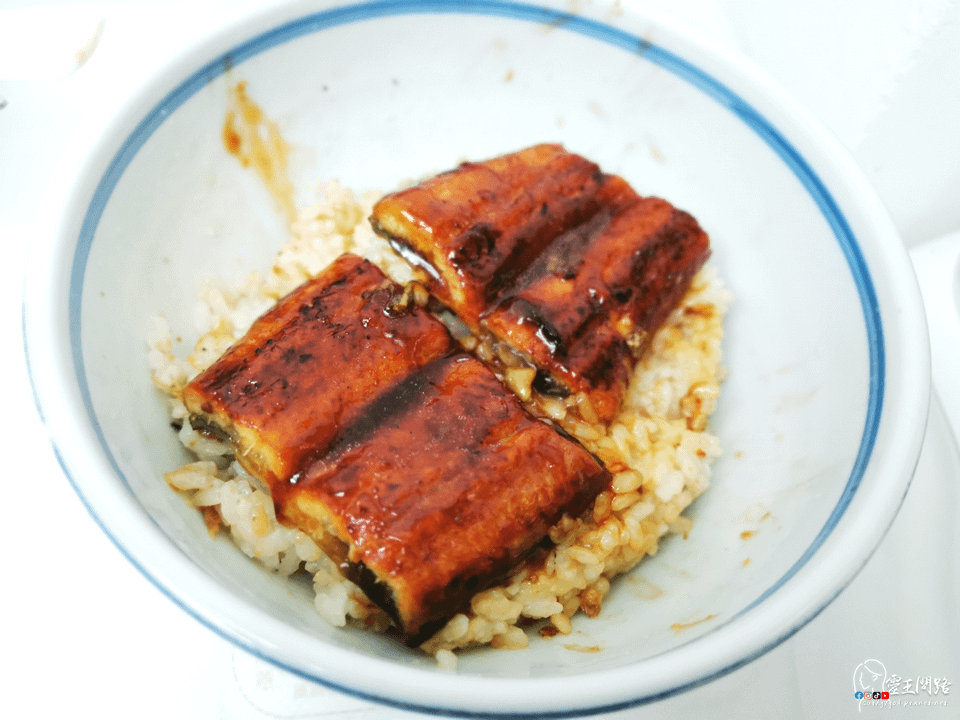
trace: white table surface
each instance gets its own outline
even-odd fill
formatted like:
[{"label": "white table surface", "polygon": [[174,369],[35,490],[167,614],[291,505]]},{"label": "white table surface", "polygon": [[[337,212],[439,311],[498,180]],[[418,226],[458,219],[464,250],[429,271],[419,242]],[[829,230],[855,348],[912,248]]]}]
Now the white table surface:
[{"label": "white table surface", "polygon": [[[229,11],[228,1],[61,3],[56,17],[105,20],[99,45],[84,66],[71,73],[79,24],[46,35],[60,44],[27,64],[18,61],[41,46],[32,41],[10,54],[12,19],[16,10],[52,6],[47,1],[0,0],[0,235],[11,281],[0,289],[0,337],[9,338],[0,360],[10,405],[1,423],[11,444],[5,455],[5,490],[15,505],[0,527],[8,543],[10,567],[0,597],[3,618],[0,717],[199,718],[414,718],[412,714],[364,703],[298,680],[239,651],[181,611],[138,573],[96,527],[60,473],[34,408],[20,348],[20,290],[30,244],[42,241],[35,220],[50,201],[46,180],[57,171],[62,150],[111,113],[121,88]],[[960,226],[960,0],[816,0],[782,3],[753,0],[657,0],[651,4],[739,49],[780,82],[846,145],[885,203],[907,246],[916,251]],[[906,502],[883,544],[852,585],[814,621],[770,654],[716,682],[660,703],[619,713],[610,717],[841,718],[880,712],[854,702],[852,680],[857,665],[870,658],[882,660],[889,674],[946,680],[950,694],[921,692],[899,699],[947,705],[892,706],[887,717],[960,718],[960,528],[954,521],[960,506],[960,459],[950,423],[935,400],[921,462]],[[960,406],[947,408],[959,429]],[[933,316],[933,331],[946,326]]]}]

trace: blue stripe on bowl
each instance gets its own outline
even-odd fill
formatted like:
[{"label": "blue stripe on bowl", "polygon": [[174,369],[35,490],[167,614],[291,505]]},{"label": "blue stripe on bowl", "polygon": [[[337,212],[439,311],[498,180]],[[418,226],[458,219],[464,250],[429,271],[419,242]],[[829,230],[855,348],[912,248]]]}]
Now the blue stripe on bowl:
[{"label": "blue stripe on bowl", "polygon": [[[69,334],[77,379],[89,419],[118,477],[130,488],[109,448],[93,406],[82,355],[81,302],[86,265],[106,203],[133,157],[167,117],[209,82],[242,61],[302,36],[347,24],[396,15],[430,13],[479,14],[552,25],[644,57],[696,87],[734,114],[775,152],[803,185],[828,223],[848,263],[861,302],[869,346],[870,379],[868,405],[859,450],[841,497],[811,545],[787,572],[737,615],[741,615],[762,603],[798,573],[817,552],[840,521],[856,493],[875,444],[884,396],[886,367],[883,331],[877,297],[864,257],[848,223],[831,193],[797,149],[759,112],[734,91],[692,63],[655,44],[601,22],[552,9],[516,2],[453,0],[388,0],[335,8],[293,21],[245,42],[197,70],[150,111],[125,140],[97,186],[80,230],[70,276],[69,299]],[[459,710],[411,705],[342,687],[283,664],[221,630],[150,576],[85,501],[80,487],[61,460],[65,472],[91,514],[120,550],[165,594],[192,616],[243,649],[295,674],[355,696],[419,712],[479,716]],[[806,618],[756,654],[716,673],[653,697],[644,697],[615,705],[566,712],[536,713],[536,717],[569,717],[620,709],[661,699],[703,684],[746,664],[792,635],[811,618]],[[494,717],[528,717],[511,713],[498,714]]]}]

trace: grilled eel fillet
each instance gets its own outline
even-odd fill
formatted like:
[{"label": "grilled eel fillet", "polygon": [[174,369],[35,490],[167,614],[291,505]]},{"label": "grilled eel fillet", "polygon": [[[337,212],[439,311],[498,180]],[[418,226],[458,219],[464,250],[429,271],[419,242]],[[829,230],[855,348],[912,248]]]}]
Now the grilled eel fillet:
[{"label": "grilled eel fillet", "polygon": [[337,259],[316,278],[300,286],[260,317],[245,335],[214,364],[188,384],[181,395],[194,427],[230,440],[244,469],[270,486],[289,482],[310,455],[324,451],[341,430],[363,413],[363,405],[425,363],[449,353],[453,343],[445,327],[412,303],[401,309],[399,288],[374,265],[349,253]]},{"label": "grilled eel fillet", "polygon": [[556,145],[542,144],[480,163],[468,162],[413,187],[385,196],[375,206],[370,220],[375,231],[387,238],[412,265],[422,268],[427,288],[477,334],[488,333],[539,369],[537,389],[554,394],[585,393],[601,421],[610,421],[618,410],[635,360],[643,354],[653,334],[680,300],[709,254],[709,239],[693,217],[658,198],[639,196],[621,177],[602,173],[597,165]]},{"label": "grilled eel fillet", "polygon": [[343,542],[338,558],[348,577],[358,583],[372,600],[387,611],[412,646],[427,639],[477,592],[504,578],[521,561],[532,553],[563,514],[580,515],[611,479],[604,467],[584,448],[528,414],[485,365],[467,354],[456,354],[429,363],[372,404],[365,419],[345,430],[332,448],[305,469],[282,503],[283,514],[313,536],[327,532]]},{"label": "grilled eel fillet", "polygon": [[418,645],[467,604],[474,593],[498,581],[534,551],[564,513],[579,515],[611,480],[606,468],[581,445],[530,415],[483,363],[455,350],[444,326],[414,304],[402,304],[403,291],[371,264],[348,254],[335,261],[320,277],[300,287],[254,323],[247,335],[185,389],[183,399],[195,422],[230,440],[243,467],[269,485],[280,521],[306,531],[392,619],[408,644]]}]

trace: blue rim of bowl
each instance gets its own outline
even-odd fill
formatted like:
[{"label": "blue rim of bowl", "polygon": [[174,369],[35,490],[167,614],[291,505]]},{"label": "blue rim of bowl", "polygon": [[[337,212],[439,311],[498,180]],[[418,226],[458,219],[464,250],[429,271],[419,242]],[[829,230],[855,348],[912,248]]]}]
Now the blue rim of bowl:
[{"label": "blue rim of bowl", "polygon": [[[352,23],[399,15],[434,13],[485,15],[548,25],[586,36],[644,58],[692,85],[729,110],[768,145],[789,168],[813,199],[842,249],[856,285],[864,315],[869,351],[870,379],[867,407],[861,442],[844,490],[823,527],[800,558],[772,585],[734,617],[738,617],[765,601],[800,571],[825,542],[840,521],[856,493],[874,448],[884,399],[886,364],[884,340],[878,300],[864,257],[849,224],[828,189],[801,154],[762,114],[734,91],[692,63],[654,43],[604,23],[556,9],[523,3],[492,0],[386,0],[337,7],[311,14],[276,27],[242,43],[194,72],[151,110],[123,142],[97,186],[81,226],[70,274],[68,317],[72,359],[85,409],[102,449],[118,478],[131,489],[108,445],[92,403],[82,352],[81,303],[86,266],[99,222],[109,198],[132,159],[166,118],[208,83],[245,60],[301,36]],[[249,652],[298,675],[353,696],[417,712],[468,717],[572,717],[627,708],[670,697],[736,669],[785,640],[813,618],[806,618],[750,657],[698,679],[663,692],[605,706],[566,711],[519,713],[476,712],[408,703],[346,687],[279,661],[213,624],[153,577],[129,552],[90,505],[55,444],[55,455],[68,480],[93,518],[119,549],[158,589],[182,609],[221,636]],[[30,371],[38,413],[44,418],[34,376]],[[29,347],[25,347],[29,373]]]}]

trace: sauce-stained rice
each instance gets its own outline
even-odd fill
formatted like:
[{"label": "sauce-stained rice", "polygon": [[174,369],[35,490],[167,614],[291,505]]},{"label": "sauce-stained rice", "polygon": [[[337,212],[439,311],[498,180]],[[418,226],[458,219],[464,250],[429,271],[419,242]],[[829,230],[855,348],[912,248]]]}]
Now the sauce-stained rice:
[{"label": "sauce-stained rice", "polygon": [[[477,645],[517,649],[528,645],[528,632],[537,631],[544,637],[571,634],[574,614],[598,615],[612,579],[657,552],[661,539],[670,533],[687,534],[692,523],[681,514],[710,485],[711,463],[721,454],[719,440],[707,430],[724,374],[721,352],[723,321],[730,296],[711,268],[701,269],[685,298],[654,337],[650,349],[634,369],[624,406],[609,427],[596,422],[586,397],[541,397],[530,390],[531,371],[507,360],[504,380],[520,397],[579,440],[609,467],[614,480],[581,518],[565,518],[549,532],[555,545],[544,559],[520,568],[502,585],[477,593],[468,612],[456,615],[420,648],[436,656],[442,668],[456,665],[452,650]],[[161,314],[153,319],[148,338],[150,368],[154,382],[168,397],[180,441],[197,456],[197,461],[165,475],[167,483],[201,511],[212,536],[225,528],[236,546],[267,568],[285,576],[301,571],[313,576],[316,610],[334,626],[354,624],[381,631],[389,628],[389,619],[356,586],[341,577],[336,567],[304,532],[277,523],[272,500],[263,485],[240,468],[227,445],[195,431],[178,393],[191,378],[214,362],[273,303],[316,274],[344,251],[363,255],[402,285],[414,279],[410,267],[371,229],[366,219],[379,195],[371,193],[360,201],[334,181],[322,187],[319,201],[301,211],[268,274],[252,273],[236,288],[212,279],[200,289],[194,317],[200,338],[189,355],[179,354],[172,329]],[[483,360],[499,350],[467,337],[463,343]]]}]

